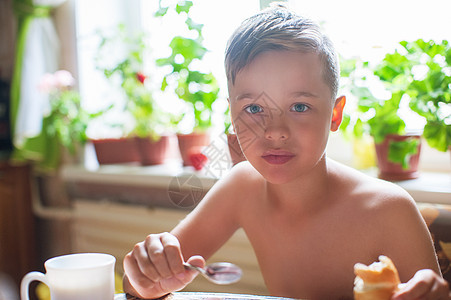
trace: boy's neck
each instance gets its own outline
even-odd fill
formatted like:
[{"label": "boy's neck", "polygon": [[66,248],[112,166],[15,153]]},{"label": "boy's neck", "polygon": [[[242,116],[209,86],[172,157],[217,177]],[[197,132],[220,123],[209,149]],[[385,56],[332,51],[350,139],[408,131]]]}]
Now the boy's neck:
[{"label": "boy's neck", "polygon": [[327,165],[328,161],[325,156],[319,162],[312,171],[305,175],[287,183],[281,184],[273,184],[267,181],[267,190],[268,200],[274,208],[295,213],[297,216],[300,213],[310,213],[321,210],[330,200],[329,193],[329,174]]}]

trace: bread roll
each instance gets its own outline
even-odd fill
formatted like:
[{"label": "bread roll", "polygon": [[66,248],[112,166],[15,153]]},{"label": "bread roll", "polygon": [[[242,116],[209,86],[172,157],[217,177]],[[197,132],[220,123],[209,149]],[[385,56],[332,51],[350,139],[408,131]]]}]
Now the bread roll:
[{"label": "bread roll", "polygon": [[395,291],[396,292],[400,283],[398,272],[390,258],[381,255],[379,258],[379,262],[375,262],[368,266],[360,263],[355,264],[354,268],[354,272],[356,276],[354,284],[354,300],[389,300]]}]

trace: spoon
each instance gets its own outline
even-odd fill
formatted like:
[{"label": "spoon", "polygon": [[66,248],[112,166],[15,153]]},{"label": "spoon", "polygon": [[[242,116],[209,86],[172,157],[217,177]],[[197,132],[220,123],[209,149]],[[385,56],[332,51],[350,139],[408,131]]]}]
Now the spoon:
[{"label": "spoon", "polygon": [[217,284],[224,285],[230,284],[239,281],[242,275],[242,270],[237,266],[231,263],[226,262],[222,262],[214,263],[208,265],[204,268],[197,267],[185,262],[184,265],[186,267],[197,271],[203,275],[206,278],[212,282]]}]

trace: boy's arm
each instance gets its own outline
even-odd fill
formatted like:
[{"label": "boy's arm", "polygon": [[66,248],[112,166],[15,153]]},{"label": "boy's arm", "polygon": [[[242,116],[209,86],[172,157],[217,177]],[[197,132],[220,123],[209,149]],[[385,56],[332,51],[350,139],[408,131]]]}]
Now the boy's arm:
[{"label": "boy's arm", "polygon": [[146,298],[155,298],[182,288],[192,281],[197,273],[183,268],[183,261],[187,261],[194,265],[202,267],[205,262],[203,257],[209,258],[234,232],[239,226],[240,198],[238,197],[239,183],[243,181],[241,172],[232,170],[228,176],[218,181],[196,208],[170,233],[150,234],[144,241],[137,243],[133,249],[124,259],[124,291],[130,294]]},{"label": "boy's arm", "polygon": [[380,221],[385,223],[383,227],[387,229],[380,232],[385,236],[384,243],[384,248],[381,252],[392,258],[398,270],[401,281],[405,283],[400,290],[394,295],[392,299],[451,299],[448,283],[442,277],[436,256],[432,239],[429,231],[425,222],[417,208],[415,203],[411,197],[406,192],[406,195],[399,195],[390,201],[390,207],[385,209],[384,216]]},{"label": "boy's arm", "polygon": [[380,221],[382,223],[380,228],[385,228],[385,230],[379,230],[380,238],[382,245],[381,253],[391,257],[398,269],[401,281],[406,282],[413,277],[418,270],[425,269],[430,269],[434,271],[438,274],[441,274],[436,257],[432,239],[429,231],[425,222],[416,206],[415,202],[407,192],[398,190],[393,191],[394,196],[382,202]]}]

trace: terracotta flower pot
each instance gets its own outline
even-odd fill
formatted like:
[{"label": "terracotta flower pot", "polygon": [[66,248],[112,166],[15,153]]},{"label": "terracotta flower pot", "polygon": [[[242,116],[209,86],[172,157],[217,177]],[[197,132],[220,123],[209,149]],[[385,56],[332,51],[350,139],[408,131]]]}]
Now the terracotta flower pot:
[{"label": "terracotta flower pot", "polygon": [[190,166],[192,165],[189,157],[192,153],[191,148],[197,148],[201,147],[208,146],[210,141],[209,135],[206,133],[193,133],[189,134],[177,134],[179,148],[183,163],[184,166]]},{"label": "terracotta flower pot", "polygon": [[246,159],[242,151],[237,138],[236,134],[229,134],[231,133],[227,134],[227,138],[228,146],[233,165],[235,165],[241,161],[245,161]]},{"label": "terracotta flower pot", "polygon": [[169,141],[169,136],[161,136],[159,140],[155,141],[150,138],[142,138],[136,137],[135,140],[139,155],[140,155],[140,160],[142,165],[155,165],[164,163],[168,151]]},{"label": "terracotta flower pot", "polygon": [[137,149],[136,144],[133,138],[120,138],[116,139],[112,138],[110,139],[100,139],[92,140],[95,150],[99,164],[114,164],[121,163],[140,162],[140,156]]},{"label": "terracotta flower pot", "polygon": [[[388,135],[384,141],[379,144],[375,144],[377,160],[379,171],[378,177],[385,180],[396,181],[412,179],[419,177],[418,167],[421,148],[421,135]],[[395,141],[407,141],[412,139],[419,140],[417,153],[410,156],[408,164],[408,168],[404,168],[400,163],[395,163],[389,160],[388,159],[389,146],[390,142]]]}]

